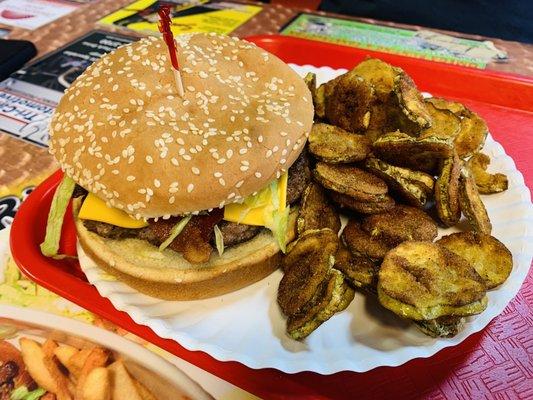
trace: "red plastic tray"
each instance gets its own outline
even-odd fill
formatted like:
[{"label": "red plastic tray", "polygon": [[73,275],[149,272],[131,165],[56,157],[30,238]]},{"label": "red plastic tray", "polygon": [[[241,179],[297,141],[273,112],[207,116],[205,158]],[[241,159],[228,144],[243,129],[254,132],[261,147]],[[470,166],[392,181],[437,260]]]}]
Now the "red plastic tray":
[{"label": "red plastic tray", "polygon": [[[479,342],[485,343],[496,323],[492,322],[488,329],[472,336],[459,346],[445,349],[429,359],[414,360],[396,368],[382,367],[363,374],[343,372],[328,376],[308,372],[291,375],[272,369],[253,370],[237,362],[220,362],[205,353],[187,351],[176,342],[158,337],[149,328],[135,324],[128,315],[115,309],[109,301],[99,295],[94,287],[87,283],[75,259],[53,260],[40,255],[39,246],[43,239],[48,211],[54,190],[62,175],[58,171],[38,187],[22,205],[16,216],[11,232],[11,249],[15,260],[24,273],[39,284],[186,360],[262,398],[282,399],[286,398],[315,399],[338,398],[372,398],[384,396],[397,398],[432,397],[449,398],[453,392],[456,398],[470,398],[473,389],[490,397],[495,389],[509,392],[511,386],[515,386],[504,369],[486,385],[473,380],[471,374],[466,376],[476,387],[458,385],[456,373],[465,373],[464,367],[480,349]],[[528,133],[533,123],[533,79],[483,71],[388,54],[282,36],[256,36],[247,38],[288,62],[321,66],[326,65],[336,68],[350,68],[368,56],[377,57],[405,69],[413,78],[421,90],[428,91],[435,95],[461,100],[486,119],[493,135],[513,158],[524,175],[527,186],[532,187],[533,165],[528,158],[533,145]],[[66,219],[62,236],[62,252],[75,255],[75,232],[71,216]],[[516,339],[511,345],[519,349],[518,359],[525,354],[526,360],[522,374],[528,375],[531,384],[531,362],[528,355],[527,344],[517,345]],[[531,329],[531,305],[527,305],[521,315]],[[522,290],[532,290],[529,278]],[[470,373],[475,375],[475,371],[470,368]]]}]

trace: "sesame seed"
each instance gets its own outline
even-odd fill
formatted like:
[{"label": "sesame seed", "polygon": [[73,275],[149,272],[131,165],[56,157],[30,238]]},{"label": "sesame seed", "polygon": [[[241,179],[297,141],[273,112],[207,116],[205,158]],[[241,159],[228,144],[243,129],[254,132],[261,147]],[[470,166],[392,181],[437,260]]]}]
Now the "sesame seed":
[{"label": "sesame seed", "polygon": [[153,159],[152,157],[148,155],[147,157],[146,155],[146,159],[145,157],[147,163],[152,164],[153,164]]},{"label": "sesame seed", "polygon": [[261,178],[262,174],[260,172],[256,171],[254,174],[256,178]]},{"label": "sesame seed", "polygon": [[128,175],[130,176],[127,176],[126,180],[130,182],[134,181],[136,178],[136,177],[132,175]]},{"label": "sesame seed", "polygon": [[190,183],[187,187],[187,192],[190,193],[192,192],[194,188],[194,184]]},{"label": "sesame seed", "polygon": [[193,173],[193,174],[198,175],[200,174],[200,170],[196,167],[192,167],[191,169]]}]

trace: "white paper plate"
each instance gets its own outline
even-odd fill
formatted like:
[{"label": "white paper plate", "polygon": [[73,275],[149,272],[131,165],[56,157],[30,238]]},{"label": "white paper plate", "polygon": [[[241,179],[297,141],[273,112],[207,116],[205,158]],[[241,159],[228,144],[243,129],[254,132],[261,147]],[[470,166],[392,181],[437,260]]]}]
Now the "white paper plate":
[{"label": "white paper plate", "polygon": [[[482,329],[501,312],[516,294],[527,275],[533,255],[533,208],[530,201],[530,194],[513,161],[489,135],[484,150],[492,159],[490,170],[503,172],[509,177],[509,189],[502,193],[483,197],[493,224],[493,235],[506,244],[513,254],[514,267],[510,277],[502,286],[489,292],[489,305],[482,314],[469,318],[464,328],[456,337],[448,339],[435,339],[427,337],[410,324],[382,308],[376,300],[358,293],[348,308],[322,325],[302,343],[290,339],[285,333],[285,321],[276,302],[276,293],[282,274],[279,270],[261,281],[234,293],[207,300],[184,302],[163,301],[140,294],[123,283],[111,280],[78,248],[81,266],[90,282],[95,285],[101,295],[109,298],[117,309],[127,312],[137,323],[148,326],[161,337],[174,339],[187,349],[204,351],[220,361],[238,361],[252,368],[273,368],[290,373],[305,371],[329,374],[344,370],[363,372],[381,366],[397,366],[415,358],[428,357],[444,348],[458,344],[474,333]],[[293,66],[298,73],[316,72],[319,83],[333,78],[345,71],[307,66]],[[439,231],[440,235],[451,233],[453,229]]]}]

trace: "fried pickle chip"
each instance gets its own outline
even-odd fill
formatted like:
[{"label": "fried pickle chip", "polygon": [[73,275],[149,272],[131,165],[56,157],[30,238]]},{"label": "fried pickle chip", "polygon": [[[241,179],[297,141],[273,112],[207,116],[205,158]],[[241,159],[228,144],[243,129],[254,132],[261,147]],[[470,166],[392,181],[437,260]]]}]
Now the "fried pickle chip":
[{"label": "fried pickle chip", "polygon": [[370,173],[353,166],[341,165],[336,165],[320,162],[316,164],[314,172],[315,179],[326,188],[336,192],[348,195],[361,202],[370,201],[380,201],[389,189],[384,181]]},{"label": "fried pickle chip", "polygon": [[364,214],[377,214],[392,209],[396,204],[393,198],[386,194],[379,198],[379,200],[373,201],[359,201],[347,195],[332,191],[330,191],[329,194],[331,199],[341,208],[347,209]]},{"label": "fried pickle chip", "polygon": [[294,340],[302,340],[319,327],[324,322],[330,318],[336,313],[345,309],[354,298],[354,290],[345,283],[343,276],[339,271],[332,269],[327,280],[316,299],[314,303],[306,312],[289,317],[287,321],[287,332]]},{"label": "fried pickle chip", "polygon": [[334,268],[342,272],[346,280],[351,283],[355,287],[365,287],[373,285],[374,282],[377,277],[377,269],[374,263],[373,263],[366,257],[353,255],[349,249],[342,243],[341,243],[335,256],[335,261]]},{"label": "fried pickle chip", "polygon": [[459,157],[463,159],[467,158],[482,148],[489,130],[484,120],[460,103],[446,100],[441,98],[431,98],[426,100],[427,103],[431,103],[434,107],[440,110],[447,110],[461,118],[459,131],[455,138],[455,147]]},{"label": "fried pickle chip", "polygon": [[384,135],[378,138],[373,144],[373,151],[376,156],[394,165],[400,166],[420,171],[429,172],[433,172],[437,159],[444,159],[450,157],[453,152],[453,145],[449,140],[436,137],[416,138],[400,132],[396,131]]},{"label": "fried pickle chip", "polygon": [[467,316],[477,314],[483,311],[487,305],[486,287],[482,279],[473,267],[466,260],[445,248],[430,242],[409,241],[401,244],[386,254],[379,272],[377,289],[379,301],[384,307],[405,318],[416,320],[431,320],[445,316]]},{"label": "fried pickle chip", "polygon": [[310,72],[306,74],[306,75],[303,79],[311,93],[312,99],[315,106],[316,108],[317,98],[317,89],[316,74]]},{"label": "fried pickle chip", "polygon": [[350,71],[325,84],[324,92],[325,100],[325,117],[330,123],[350,132],[359,132],[366,129],[369,126],[371,105],[375,102],[375,92],[373,86],[368,82],[353,72],[354,71]]},{"label": "fried pickle chip", "polygon": [[402,72],[401,69],[395,67],[381,60],[373,58],[369,58],[357,65],[352,71],[363,78],[374,86],[378,100],[382,102],[386,102],[394,89],[394,80],[396,76]]},{"label": "fried pickle chip", "polygon": [[313,125],[309,138],[309,150],[317,159],[330,163],[348,163],[362,160],[366,158],[370,151],[370,142],[368,138],[363,135],[354,134],[332,125],[321,123],[317,123]]},{"label": "fried pickle chip", "polygon": [[393,247],[405,241],[413,240],[422,241],[431,241],[436,238],[438,231],[437,223],[423,211],[418,208],[404,205],[396,205],[392,210],[382,213],[368,216],[364,218],[360,227],[374,239],[379,239]]},{"label": "fried pickle chip", "polygon": [[414,321],[415,324],[422,332],[431,337],[437,338],[438,337],[454,337],[462,328],[465,322],[465,318],[461,317],[451,316],[447,316],[425,321]]},{"label": "fried pickle chip", "polygon": [[492,225],[485,207],[481,199],[474,180],[467,167],[462,167],[459,185],[459,196],[460,208],[474,231],[490,235],[492,230]]},{"label": "fried pickle chip", "polygon": [[463,115],[466,111],[466,107],[462,104],[458,102],[451,101],[441,98],[432,97],[424,100],[426,103],[430,103],[436,108],[440,110],[447,110],[453,113],[458,116]]},{"label": "fried pickle chip", "polygon": [[388,103],[384,103],[376,102],[372,106],[370,111],[371,115],[368,127],[364,133],[365,136],[369,139],[370,143],[374,143],[377,139],[386,133],[397,129],[397,126],[390,123],[391,115],[394,111],[394,109],[391,110]]},{"label": "fried pickle chip", "polygon": [[378,237],[373,237],[361,228],[360,224],[354,220],[350,220],[343,231],[341,236],[344,243],[352,253],[357,256],[369,257],[373,261],[380,262],[391,248],[391,246],[382,239]]},{"label": "fried pickle chip", "polygon": [[443,161],[441,171],[435,185],[435,203],[438,216],[442,223],[446,226],[453,226],[460,220],[461,214],[461,210],[459,202],[459,179],[461,168],[461,161],[455,152],[453,156]]},{"label": "fried pickle chip", "polygon": [[508,189],[508,181],[507,176],[501,173],[491,174],[486,171],[488,166],[490,163],[490,157],[483,153],[477,152],[468,160],[467,165],[471,172],[476,184],[479,193],[484,194],[490,194],[504,191]]},{"label": "fried pickle chip", "polygon": [[394,91],[396,94],[401,109],[404,115],[421,129],[425,129],[430,127],[432,123],[432,119],[421,94],[418,90],[414,82],[406,73],[402,71],[394,78]]},{"label": "fried pickle chip", "polygon": [[329,229],[321,229],[323,230],[307,231],[296,240],[290,244],[281,262],[281,266],[284,272],[284,276],[281,280],[278,291],[278,304],[285,315],[290,316],[303,311],[306,305],[313,297],[329,273],[334,263],[334,256],[337,250],[339,243],[337,235]]},{"label": "fried pickle chip", "polygon": [[315,112],[315,116],[321,119],[324,119],[326,115],[325,116],[326,102],[326,96],[325,92],[326,86],[323,84],[316,89],[315,93],[315,97],[313,97],[313,100]]},{"label": "fried pickle chip", "polygon": [[467,109],[466,110],[461,121],[461,128],[459,133],[455,139],[455,148],[459,157],[463,159],[467,158],[482,148],[488,133],[488,128],[485,121],[475,113]]},{"label": "fried pickle chip", "polygon": [[303,79],[310,91],[312,95],[315,93],[317,88],[316,83],[316,74],[310,72],[308,73],[307,73]]},{"label": "fried pickle chip", "polygon": [[444,237],[437,241],[438,244],[459,255],[469,262],[483,279],[487,288],[491,289],[500,285],[507,279],[511,272],[513,264],[512,255],[505,245],[492,236],[483,233],[467,232],[458,232]]},{"label": "fried pickle chip", "polygon": [[454,140],[460,132],[461,128],[461,119],[451,111],[436,108],[432,103],[426,100],[426,107],[432,119],[432,123],[430,127],[424,130],[420,134],[419,138],[432,137],[436,137],[444,139]]},{"label": "fried pickle chip", "polygon": [[341,226],[340,218],[324,192],[324,189],[319,185],[313,182],[308,185],[303,194],[297,221],[298,236],[309,230],[316,230],[324,228],[328,228],[336,233],[340,230]]},{"label": "fried pickle chip", "polygon": [[384,180],[391,189],[394,192],[410,205],[417,207],[422,207],[425,205],[429,195],[433,192],[434,182],[433,176],[419,171],[414,171],[406,168],[395,166],[373,157],[366,159],[366,167],[374,174]]}]

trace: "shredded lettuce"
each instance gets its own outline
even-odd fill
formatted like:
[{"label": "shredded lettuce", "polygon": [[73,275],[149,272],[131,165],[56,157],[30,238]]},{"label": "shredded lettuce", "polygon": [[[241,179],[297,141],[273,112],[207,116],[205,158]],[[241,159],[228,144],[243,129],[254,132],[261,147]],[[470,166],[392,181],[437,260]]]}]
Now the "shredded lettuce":
[{"label": "shredded lettuce", "polygon": [[26,386],[22,385],[15,389],[10,395],[10,400],[23,400],[24,398],[29,392]]},{"label": "shredded lettuce", "polygon": [[254,196],[249,196],[244,199],[243,204],[247,206],[241,213],[239,217],[238,223],[240,224],[248,215],[252,209],[262,206],[263,204],[259,202],[262,196],[262,192],[260,192]]},{"label": "shredded lettuce", "polygon": [[215,239],[217,251],[220,256],[223,254],[224,250],[224,246],[223,235],[218,225],[215,225],[214,228]]},{"label": "shredded lettuce", "polygon": [[28,393],[22,400],[37,400],[43,396],[46,392],[46,390],[42,388],[38,388]]},{"label": "shredded lettuce", "polygon": [[278,210],[280,207],[278,192],[278,180],[276,179],[271,182],[270,187],[272,203],[274,210]]},{"label": "shredded lettuce", "polygon": [[75,183],[72,179],[65,175],[62,181],[55,191],[48,216],[45,239],[40,246],[42,254],[48,257],[59,258],[65,257],[58,254],[60,239],[64,216],[75,187]]},{"label": "shredded lettuce", "polygon": [[271,231],[273,235],[277,242],[278,246],[283,253],[287,252],[286,251],[286,241],[287,237],[288,223],[290,212],[290,207],[288,206],[282,211],[277,210],[273,211],[271,218],[269,222],[266,227]]},{"label": "shredded lettuce", "polygon": [[159,250],[161,251],[167,248],[173,241],[182,231],[188,223],[192,217],[192,215],[188,215],[180,220],[172,229],[168,238],[159,246]]},{"label": "shredded lettuce", "polygon": [[38,388],[30,392],[28,390],[26,386],[22,385],[23,386],[20,386],[16,389],[10,394],[10,400],[37,400],[41,397],[46,393],[46,390],[42,388]]}]

